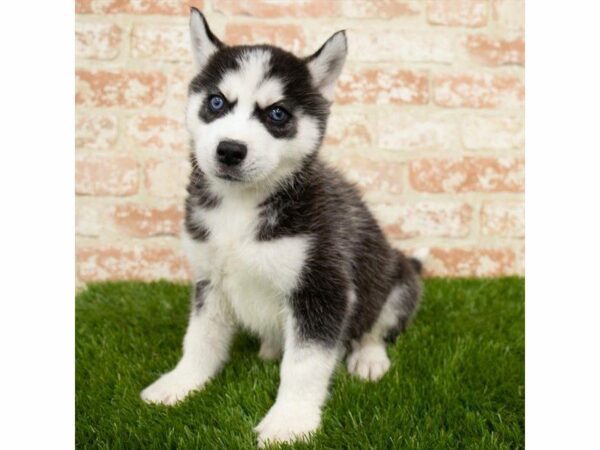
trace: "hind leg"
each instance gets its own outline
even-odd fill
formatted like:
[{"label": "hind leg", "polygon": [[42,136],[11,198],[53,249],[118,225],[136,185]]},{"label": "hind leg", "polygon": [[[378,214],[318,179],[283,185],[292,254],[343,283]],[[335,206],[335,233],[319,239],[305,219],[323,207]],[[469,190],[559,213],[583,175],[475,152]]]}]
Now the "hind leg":
[{"label": "hind leg", "polygon": [[364,334],[357,340],[352,341],[352,349],[347,359],[347,366],[349,373],[357,376],[367,381],[377,381],[387,372],[390,366],[390,361],[387,355],[385,343],[385,338],[391,328],[397,325],[398,317],[395,308],[396,302],[394,290],[393,289],[385,303],[376,322],[370,331]]},{"label": "hind leg", "polygon": [[348,372],[368,381],[377,381],[388,371],[390,364],[386,349],[386,341],[395,340],[396,336],[404,330],[417,305],[420,293],[418,281],[411,277],[404,282],[396,284],[391,290],[376,321],[371,330],[361,336],[359,340],[352,342],[352,350],[347,360]]},{"label": "hind leg", "polygon": [[382,337],[373,336],[367,333],[359,342],[353,342],[353,348],[347,359],[347,366],[350,373],[359,377],[367,381],[377,381],[387,372],[391,364],[386,351],[385,343]]}]

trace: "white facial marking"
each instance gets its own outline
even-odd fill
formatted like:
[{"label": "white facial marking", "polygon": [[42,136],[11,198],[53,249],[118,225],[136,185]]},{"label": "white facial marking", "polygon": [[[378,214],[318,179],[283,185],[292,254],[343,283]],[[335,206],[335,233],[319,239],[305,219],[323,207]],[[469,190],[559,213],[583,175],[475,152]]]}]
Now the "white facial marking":
[{"label": "white facial marking", "polygon": [[264,80],[270,66],[270,53],[264,50],[255,50],[247,52],[239,62],[241,67],[238,70],[229,72],[224,76],[219,85],[219,89],[230,101],[234,101],[238,100],[248,106],[253,106],[256,96],[256,92]]},{"label": "white facial marking", "polygon": [[195,140],[201,138],[199,131],[199,119],[198,114],[202,104],[205,101],[206,95],[205,93],[194,93],[189,96],[188,101],[186,107],[186,126],[189,132]]},{"label": "white facial marking", "polygon": [[256,91],[255,95],[258,106],[262,109],[264,109],[282,100],[284,95],[283,90],[283,86],[279,80],[270,78],[263,81],[259,86]]}]

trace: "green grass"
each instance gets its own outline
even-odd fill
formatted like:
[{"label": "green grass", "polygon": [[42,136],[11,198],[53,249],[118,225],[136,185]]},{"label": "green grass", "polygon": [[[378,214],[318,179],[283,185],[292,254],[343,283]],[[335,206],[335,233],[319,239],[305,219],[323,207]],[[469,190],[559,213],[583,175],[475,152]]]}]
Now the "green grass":
[{"label": "green grass", "polygon": [[[336,373],[320,430],[309,444],[297,444],[292,448],[403,449],[524,448],[524,280],[515,278],[489,280],[427,280],[424,301],[415,322],[389,351],[393,366],[383,379],[376,384],[364,383],[350,376],[341,364]],[[242,449],[255,447],[254,427],[271,406],[277,391],[279,364],[263,362],[257,358],[258,341],[246,335],[239,335],[234,344],[231,361],[220,375],[202,391],[175,407],[148,406],[139,399],[139,391],[178,361],[188,313],[189,287],[165,282],[145,283],[126,282],[91,285],[76,298],[76,440],[78,448],[118,449],[123,448],[160,449],[179,448]]]}]

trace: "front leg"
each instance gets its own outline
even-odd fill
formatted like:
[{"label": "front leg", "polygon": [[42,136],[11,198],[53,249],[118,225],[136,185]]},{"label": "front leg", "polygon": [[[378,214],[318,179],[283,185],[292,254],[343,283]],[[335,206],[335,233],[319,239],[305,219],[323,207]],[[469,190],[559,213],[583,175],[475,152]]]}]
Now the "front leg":
[{"label": "front leg", "polygon": [[306,439],[318,428],[321,418],[321,409],[327,395],[329,381],[334,370],[338,357],[338,352],[336,348],[331,348],[319,343],[301,343],[296,340],[292,345],[286,346],[281,368],[281,381],[276,401],[267,414],[256,428],[258,435],[259,446],[263,447],[269,443],[288,442],[300,439]]},{"label": "front leg", "polygon": [[336,292],[330,292],[329,298],[324,298],[315,291],[305,291],[291,301],[293,309],[288,318],[286,328],[284,354],[281,366],[280,384],[276,401],[267,414],[256,428],[260,448],[270,443],[306,440],[319,427],[321,419],[321,409],[327,397],[329,381],[340,356],[342,325],[348,310],[349,296],[344,295],[344,288]]},{"label": "front leg", "polygon": [[163,375],[159,379],[142,391],[141,398],[148,403],[172,405],[182,400],[191,392],[202,388],[206,382],[219,371],[228,358],[230,344],[233,333],[233,325],[222,309],[217,295],[207,282],[196,283],[191,316],[183,344],[183,356],[179,362],[173,370]]}]

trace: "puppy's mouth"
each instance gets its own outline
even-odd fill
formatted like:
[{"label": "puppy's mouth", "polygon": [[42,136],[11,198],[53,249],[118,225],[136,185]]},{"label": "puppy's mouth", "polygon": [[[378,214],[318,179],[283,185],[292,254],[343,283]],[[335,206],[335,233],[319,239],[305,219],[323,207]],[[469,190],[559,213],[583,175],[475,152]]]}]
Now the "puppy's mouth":
[{"label": "puppy's mouth", "polygon": [[232,175],[227,173],[218,173],[216,176],[221,179],[234,182],[242,182],[244,181],[241,177]]},{"label": "puppy's mouth", "polygon": [[262,178],[253,168],[252,166],[248,167],[228,167],[220,165],[214,169],[213,176],[221,180],[224,180],[233,183],[252,185],[257,182],[259,182]]},{"label": "puppy's mouth", "polygon": [[242,182],[246,181],[241,171],[236,168],[232,168],[220,167],[215,174],[217,178],[228,181],[233,182]]}]

